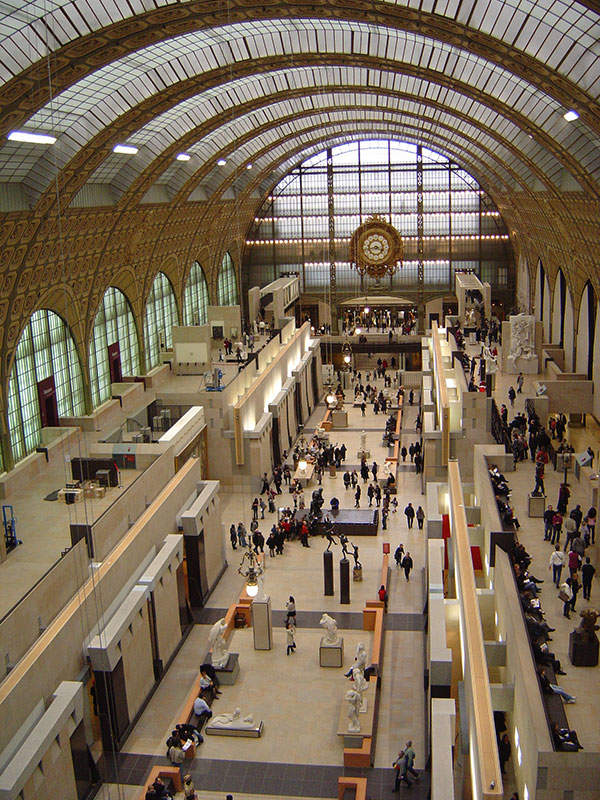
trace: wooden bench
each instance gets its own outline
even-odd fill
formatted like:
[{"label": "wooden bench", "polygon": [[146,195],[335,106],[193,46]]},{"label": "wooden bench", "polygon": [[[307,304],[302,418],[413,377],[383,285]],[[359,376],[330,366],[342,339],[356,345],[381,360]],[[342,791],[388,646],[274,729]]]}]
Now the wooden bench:
[{"label": "wooden bench", "polygon": [[343,755],[343,762],[345,767],[364,768],[370,768],[372,765],[372,747],[373,741],[372,737],[364,737],[360,748],[344,748]]},{"label": "wooden bench", "polygon": [[179,768],[174,766],[170,767],[166,766],[156,766],[151,769],[149,774],[144,782],[144,786],[137,800],[145,800],[146,793],[149,786],[153,784],[156,778],[160,777],[167,785],[172,784],[172,794],[183,791],[182,781]]},{"label": "wooden bench", "polygon": [[393,450],[393,455],[389,457],[386,457],[385,461],[390,464],[394,463],[397,465],[399,461],[399,455],[401,443],[402,406],[403,399],[401,396],[397,416],[396,425],[394,433],[395,437],[395,442]]},{"label": "wooden bench", "polygon": [[367,784],[367,779],[360,777],[345,777],[338,777],[338,800],[344,800],[346,790],[349,789],[354,792],[354,797],[358,800],[366,800]]},{"label": "wooden bench", "polygon": [[[549,694],[542,693],[542,698],[546,713],[549,729],[556,722],[559,728],[569,728],[568,722],[564,706],[564,702],[561,696],[553,693]],[[544,665],[544,669],[547,677],[552,684],[558,685],[557,677],[551,665]],[[540,684],[540,692],[542,691]]]}]

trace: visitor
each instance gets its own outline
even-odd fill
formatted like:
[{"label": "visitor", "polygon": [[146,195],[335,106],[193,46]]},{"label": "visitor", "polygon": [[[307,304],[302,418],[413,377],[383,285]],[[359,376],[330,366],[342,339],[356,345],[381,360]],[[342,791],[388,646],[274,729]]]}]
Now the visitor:
[{"label": "visitor", "polygon": [[590,557],[586,557],[585,562],[582,567],[582,580],[583,596],[585,600],[590,601],[591,599],[591,588],[592,582],[595,572],[595,567],[591,564]]},{"label": "visitor", "polygon": [[409,579],[410,573],[413,567],[413,561],[411,557],[409,552],[407,551],[405,556],[403,557],[401,565],[405,573],[406,580],[408,583]]},{"label": "visitor", "polygon": [[411,502],[410,501],[406,507],[405,506],[404,513],[407,519],[407,525],[409,529],[412,529],[414,521],[415,515],[415,511],[413,507]]},{"label": "visitor", "polygon": [[422,506],[419,505],[416,512],[416,517],[419,531],[420,530],[424,529],[423,528],[425,516],[424,509],[423,511]]},{"label": "visitor", "polygon": [[552,570],[552,579],[557,588],[559,587],[560,579],[563,567],[566,561],[566,554],[561,549],[559,544],[555,544],[555,549],[550,556],[549,565],[549,570]]}]

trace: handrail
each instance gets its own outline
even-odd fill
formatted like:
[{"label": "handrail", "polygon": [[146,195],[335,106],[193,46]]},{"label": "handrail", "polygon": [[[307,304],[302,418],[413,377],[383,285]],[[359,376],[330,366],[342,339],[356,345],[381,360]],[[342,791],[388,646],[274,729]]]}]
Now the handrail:
[{"label": "handrail", "polygon": [[447,466],[448,462],[450,447],[450,411],[445,377],[443,373],[442,354],[437,323],[434,319],[431,330],[432,334],[433,366],[434,377],[436,389],[436,402],[437,406],[439,423],[442,434],[442,466]]},{"label": "handrail", "polygon": [[462,651],[464,655],[463,673],[469,710],[473,725],[472,749],[477,743],[476,752],[471,751],[472,778],[477,790],[472,793],[486,800],[499,800],[503,795],[503,784],[500,769],[488,672],[479,605],[477,596],[460,471],[457,460],[449,460],[448,467],[449,506],[452,541],[455,557],[457,590]]}]

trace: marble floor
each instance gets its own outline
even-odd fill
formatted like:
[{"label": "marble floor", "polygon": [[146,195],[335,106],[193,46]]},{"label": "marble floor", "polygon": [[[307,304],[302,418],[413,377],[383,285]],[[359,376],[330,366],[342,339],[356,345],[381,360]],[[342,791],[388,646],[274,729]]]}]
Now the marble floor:
[{"label": "marble floor", "polygon": [[[193,765],[201,769],[202,762],[255,763],[337,768],[335,774],[343,774],[342,746],[336,733],[345,682],[342,669],[326,669],[318,667],[319,616],[324,610],[349,622],[343,629],[346,668],[351,664],[357,641],[370,641],[371,634],[362,630],[362,610],[366,600],[375,598],[379,585],[384,541],[390,543],[392,555],[399,542],[412,554],[415,566],[409,581],[393,565],[390,578],[388,623],[385,638],[377,743],[372,774],[376,787],[385,786],[385,797],[394,779],[390,767],[401,745],[411,737],[417,754],[416,768],[423,768],[425,751],[424,640],[423,627],[425,534],[416,527],[409,531],[403,509],[410,500],[416,508],[422,497],[412,465],[398,471],[398,513],[390,513],[386,530],[373,537],[355,537],[363,570],[363,582],[351,582],[351,604],[340,605],[337,567],[334,578],[336,597],[323,596],[322,555],[326,543],[323,538],[311,539],[311,548],[303,548],[298,541],[287,543],[283,556],[267,557],[263,588],[272,600],[274,624],[274,649],[266,652],[253,650],[251,630],[236,630],[233,635],[232,650],[240,653],[241,675],[236,685],[224,688],[215,710],[227,712],[238,706],[262,717],[265,723],[265,736],[259,740],[206,737]],[[164,741],[197,673],[199,659],[205,650],[209,625],[196,625],[130,736],[123,750],[131,753],[164,755]],[[232,550],[228,534],[229,524],[243,520],[249,528],[253,493],[222,493],[222,518],[229,565],[207,604],[206,613],[218,613],[237,598],[244,582],[237,570],[241,553]],[[349,428],[332,432],[331,441],[347,443],[346,465],[358,464],[356,453],[364,430],[372,459],[382,466],[389,451],[380,444],[387,415],[375,415],[369,405],[365,417],[348,402]],[[284,651],[283,606],[291,593],[297,605],[297,653],[288,657]],[[338,496],[342,507],[354,506],[353,491],[344,489],[343,468],[332,478],[327,471],[322,482],[326,508],[332,496]],[[416,406],[405,411],[402,438],[408,444],[415,439]],[[321,403],[304,426],[307,437],[326,413]],[[335,796],[336,786],[324,774],[317,796]],[[277,515],[266,513],[261,528],[266,536]],[[278,506],[289,505],[290,496],[285,487]],[[364,483],[361,507],[369,506]],[[314,708],[318,708],[319,726],[314,724]],[[339,547],[334,556],[335,563],[341,554]]]}]

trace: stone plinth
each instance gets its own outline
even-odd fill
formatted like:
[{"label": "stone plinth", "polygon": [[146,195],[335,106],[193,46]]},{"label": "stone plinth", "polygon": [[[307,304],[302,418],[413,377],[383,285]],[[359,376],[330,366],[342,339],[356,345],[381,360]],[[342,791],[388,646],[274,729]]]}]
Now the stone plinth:
[{"label": "stone plinth", "polygon": [[[235,684],[239,673],[239,653],[230,653],[227,663],[224,667],[215,667],[219,683],[225,685],[231,685]],[[210,654],[208,654],[206,661],[208,663],[212,663]]]},{"label": "stone plinth", "polygon": [[586,666],[593,667],[598,665],[599,659],[599,641],[597,636],[590,640],[584,640],[575,630],[570,634],[569,641],[569,657],[573,666]]},{"label": "stone plinth", "polygon": [[528,499],[528,516],[531,518],[539,518],[543,517],[545,510],[546,497],[544,495],[538,496],[534,496],[533,494],[529,494]]},{"label": "stone plinth", "polygon": [[332,423],[334,429],[347,428],[348,426],[348,413],[343,410],[334,410],[331,415]]},{"label": "stone plinth", "polygon": [[319,662],[321,667],[343,667],[343,658],[344,652],[343,639],[341,636],[336,643],[328,643],[325,637],[323,637],[320,642],[319,655]]},{"label": "stone plinth", "polygon": [[204,732],[209,735],[215,735],[241,737],[259,738],[262,734],[264,727],[262,719],[252,726],[244,725],[236,725],[234,722],[227,726],[213,726],[209,720],[204,728]]}]

